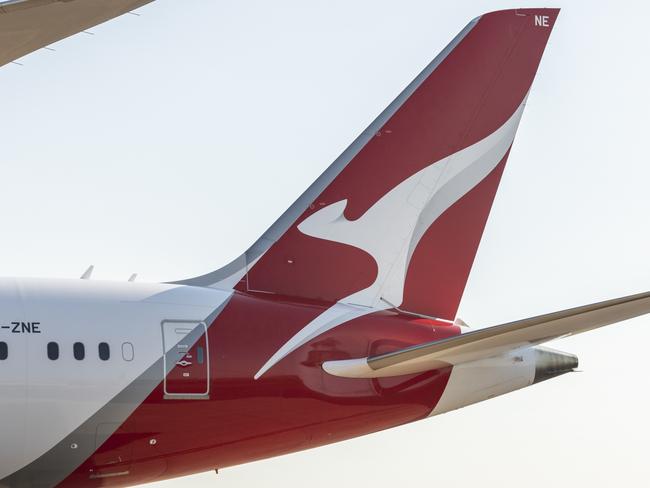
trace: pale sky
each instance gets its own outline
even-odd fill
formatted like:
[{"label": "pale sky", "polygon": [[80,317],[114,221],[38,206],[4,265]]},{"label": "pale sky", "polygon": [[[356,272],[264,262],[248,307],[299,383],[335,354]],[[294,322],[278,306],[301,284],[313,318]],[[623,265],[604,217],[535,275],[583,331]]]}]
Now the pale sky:
[{"label": "pale sky", "polygon": [[[494,9],[545,5],[526,2],[375,0],[284,1],[160,0],[131,14],[54,45],[56,52],[42,50],[0,70],[2,93],[2,176],[0,194],[4,231],[0,246],[0,274],[7,276],[79,277],[89,264],[96,264],[96,279],[126,280],[133,271],[144,281],[167,281],[215,270],[248,247],[473,17]],[[647,152],[650,73],[647,2],[600,2],[571,0],[552,3],[563,8],[538,72],[460,309],[460,317],[477,328],[650,289],[650,170]],[[580,356],[582,373],[569,375],[425,421],[319,449],[149,486],[156,487],[292,487],[373,486],[515,487],[647,485],[648,392],[645,361],[650,340],[650,316],[550,344]]]}]

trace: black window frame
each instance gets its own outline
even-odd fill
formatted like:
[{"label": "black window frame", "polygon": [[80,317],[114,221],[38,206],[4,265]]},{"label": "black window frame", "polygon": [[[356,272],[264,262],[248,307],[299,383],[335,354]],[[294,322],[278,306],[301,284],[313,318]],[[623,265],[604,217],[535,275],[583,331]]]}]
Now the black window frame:
[{"label": "black window frame", "polygon": [[60,356],[60,351],[59,344],[56,342],[52,341],[47,343],[47,353],[48,359],[49,359],[53,361],[58,360]]},{"label": "black window frame", "polygon": [[6,360],[8,357],[8,345],[5,341],[0,341],[0,360]]},{"label": "black window frame", "polygon": [[76,360],[81,361],[85,359],[85,345],[81,342],[75,342],[73,345],[73,355]]},{"label": "black window frame", "polygon": [[98,345],[98,351],[99,359],[103,361],[108,361],[110,358],[110,345],[106,342],[100,342]]}]

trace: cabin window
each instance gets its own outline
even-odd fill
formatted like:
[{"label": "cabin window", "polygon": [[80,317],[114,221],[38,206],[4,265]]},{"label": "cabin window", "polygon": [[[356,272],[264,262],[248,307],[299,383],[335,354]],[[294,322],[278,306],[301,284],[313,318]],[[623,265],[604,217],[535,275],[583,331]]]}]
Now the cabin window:
[{"label": "cabin window", "polygon": [[85,348],[84,344],[80,342],[76,342],[73,346],[73,354],[75,359],[78,360],[83,360],[85,357]]},{"label": "cabin window", "polygon": [[122,344],[122,355],[124,360],[127,361],[132,361],[134,358],[134,349],[133,344],[129,342],[126,342]]},{"label": "cabin window", "polygon": [[110,349],[109,344],[105,342],[101,342],[100,344],[99,342],[98,349],[99,357],[102,361],[106,361],[109,360],[110,356]]},{"label": "cabin window", "polygon": [[47,345],[47,355],[50,360],[57,360],[59,357],[59,347],[58,343],[54,342],[49,342]]},{"label": "cabin window", "polygon": [[6,360],[8,357],[8,346],[6,342],[0,342],[0,360]]}]

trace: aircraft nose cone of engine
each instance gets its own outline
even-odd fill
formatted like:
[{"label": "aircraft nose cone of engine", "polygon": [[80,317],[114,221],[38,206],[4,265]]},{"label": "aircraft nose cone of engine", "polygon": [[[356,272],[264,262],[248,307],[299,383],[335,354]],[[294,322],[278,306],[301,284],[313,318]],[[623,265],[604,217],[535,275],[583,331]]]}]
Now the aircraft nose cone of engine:
[{"label": "aircraft nose cone of engine", "polygon": [[579,364],[577,356],[567,353],[544,347],[535,347],[535,375],[533,384],[538,383],[575,370]]}]

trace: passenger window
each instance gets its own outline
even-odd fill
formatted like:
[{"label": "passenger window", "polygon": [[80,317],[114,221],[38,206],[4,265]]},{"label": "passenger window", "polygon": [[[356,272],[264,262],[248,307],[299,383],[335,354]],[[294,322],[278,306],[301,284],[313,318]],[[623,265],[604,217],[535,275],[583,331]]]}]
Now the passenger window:
[{"label": "passenger window", "polygon": [[8,357],[8,346],[6,342],[0,342],[0,360],[6,360]]},{"label": "passenger window", "polygon": [[80,342],[76,342],[73,346],[73,354],[75,359],[78,360],[83,360],[85,357],[85,349],[84,344]]},{"label": "passenger window", "polygon": [[134,348],[132,344],[128,342],[126,342],[122,344],[122,355],[124,360],[127,361],[132,361],[134,358]]},{"label": "passenger window", "polygon": [[103,342],[99,344],[98,349],[99,357],[102,361],[106,361],[109,360],[110,356],[110,348],[108,344],[109,343]]},{"label": "passenger window", "polygon": [[50,360],[57,360],[59,357],[59,347],[58,343],[54,342],[49,342],[47,345],[47,355]]}]

